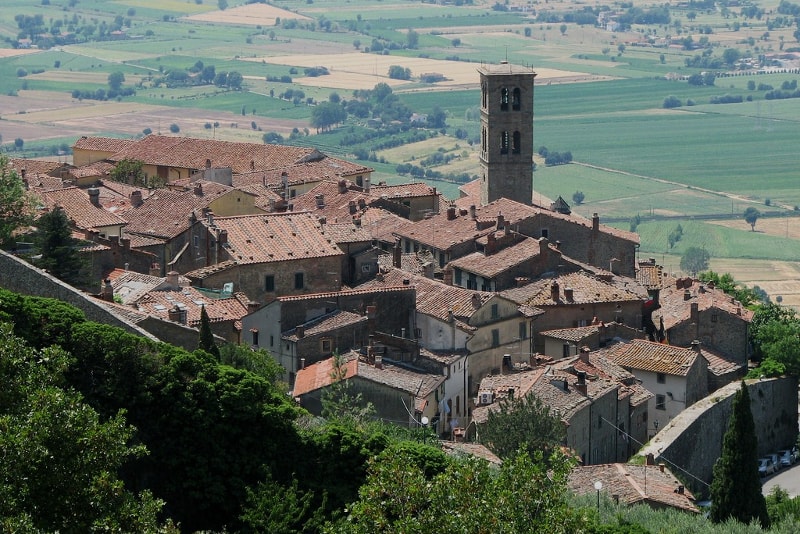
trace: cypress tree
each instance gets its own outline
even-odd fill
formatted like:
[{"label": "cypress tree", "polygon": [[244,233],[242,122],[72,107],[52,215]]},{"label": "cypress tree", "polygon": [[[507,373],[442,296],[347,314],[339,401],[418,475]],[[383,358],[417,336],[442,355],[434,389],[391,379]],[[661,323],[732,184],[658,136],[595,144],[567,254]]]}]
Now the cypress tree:
[{"label": "cypress tree", "polygon": [[201,309],[200,331],[198,348],[205,351],[214,356],[219,360],[220,358],[220,353],[219,349],[216,345],[210,325],[210,320],[204,305]]},{"label": "cypress tree", "polygon": [[750,395],[743,381],[740,390],[735,394],[732,405],[732,411],[723,441],[722,454],[713,467],[713,479],[710,490],[712,502],[710,516],[713,521],[719,523],[732,518],[748,525],[752,520],[757,519],[765,529],[769,526],[769,519],[765,499],[763,495],[758,470],[757,440],[754,422],[750,406]]}]

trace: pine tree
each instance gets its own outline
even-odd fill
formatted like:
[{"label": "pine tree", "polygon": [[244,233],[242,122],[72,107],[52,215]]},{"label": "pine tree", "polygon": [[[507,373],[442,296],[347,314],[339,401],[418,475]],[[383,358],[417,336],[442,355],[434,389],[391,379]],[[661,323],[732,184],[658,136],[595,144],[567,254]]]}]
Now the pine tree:
[{"label": "pine tree", "polygon": [[39,267],[46,270],[59,279],[74,286],[79,286],[86,282],[85,267],[87,262],[82,258],[78,249],[79,241],[73,238],[69,220],[65,212],[61,208],[57,207],[51,211],[41,216],[36,223],[38,229],[35,238],[41,257],[34,263]]},{"label": "pine tree", "polygon": [[765,529],[770,523],[758,473],[757,439],[750,404],[750,395],[743,381],[740,390],[735,394],[732,405],[732,411],[726,433],[723,439],[722,454],[715,464],[713,470],[713,481],[710,489],[712,502],[711,511],[711,519],[718,523],[733,518],[747,525],[756,518]]},{"label": "pine tree", "polygon": [[211,329],[209,317],[204,305],[201,308],[201,315],[199,341],[198,348],[205,351],[214,356],[219,360],[220,358],[220,352],[215,342],[213,334]]}]

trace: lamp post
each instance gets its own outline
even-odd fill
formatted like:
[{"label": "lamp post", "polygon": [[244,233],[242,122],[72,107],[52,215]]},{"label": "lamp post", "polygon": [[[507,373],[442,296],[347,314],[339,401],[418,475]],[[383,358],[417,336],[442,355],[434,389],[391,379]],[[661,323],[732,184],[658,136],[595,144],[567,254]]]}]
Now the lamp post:
[{"label": "lamp post", "polygon": [[602,482],[600,481],[595,481],[594,483],[594,487],[597,493],[597,508],[599,514],[600,506],[600,492],[603,486]]}]

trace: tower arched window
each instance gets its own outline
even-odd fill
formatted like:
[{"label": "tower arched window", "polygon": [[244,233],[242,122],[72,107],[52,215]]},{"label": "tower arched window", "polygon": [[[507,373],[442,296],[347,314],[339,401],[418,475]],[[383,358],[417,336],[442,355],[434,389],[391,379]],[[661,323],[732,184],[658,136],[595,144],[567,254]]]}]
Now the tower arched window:
[{"label": "tower arched window", "polygon": [[504,130],[501,134],[501,147],[500,153],[503,154],[508,154],[509,148],[509,132]]},{"label": "tower arched window", "polygon": [[509,92],[508,88],[504,87],[502,88],[501,89],[501,106],[500,106],[502,111],[507,111],[509,108]]},{"label": "tower arched window", "polygon": [[488,102],[487,93],[487,88],[486,84],[482,84],[481,89],[481,100],[482,106],[485,110],[487,107]]},{"label": "tower arched window", "polygon": [[481,134],[481,148],[484,153],[486,152],[487,148],[487,132],[485,128],[483,128]]},{"label": "tower arched window", "polygon": [[514,111],[519,111],[521,107],[521,93],[519,88],[514,88],[512,94],[512,107]]},{"label": "tower arched window", "polygon": [[512,139],[512,154],[519,154],[521,150],[521,135],[519,131],[514,131]]}]

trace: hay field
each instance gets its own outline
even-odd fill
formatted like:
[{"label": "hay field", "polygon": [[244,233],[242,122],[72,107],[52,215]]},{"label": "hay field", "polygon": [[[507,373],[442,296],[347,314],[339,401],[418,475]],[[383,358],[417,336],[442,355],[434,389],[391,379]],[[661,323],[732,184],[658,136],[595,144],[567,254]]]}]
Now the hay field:
[{"label": "hay field", "polygon": [[[301,67],[325,66],[331,72],[328,76],[309,78],[298,78],[294,80],[297,84],[331,87],[346,89],[356,89],[374,86],[377,82],[384,82],[395,87],[417,84],[413,81],[392,80],[388,76],[389,66],[398,65],[410,69],[413,77],[432,72],[442,74],[448,79],[425,89],[463,87],[477,88],[479,82],[476,71],[481,64],[413,57],[389,56],[351,52],[352,53],[324,55],[313,54],[247,58],[246,60],[260,62],[264,61],[274,64]],[[582,72],[543,68],[537,70],[537,82],[546,81],[594,79],[598,77]]]},{"label": "hay field", "polygon": [[186,19],[194,21],[228,24],[248,25],[253,26],[274,26],[276,18],[284,19],[312,20],[310,18],[287,10],[264,4],[249,4],[241,6],[227,9],[223,11],[216,11],[188,16]]},{"label": "hay field", "polygon": [[36,53],[41,51],[37,49],[20,49],[0,48],[0,58],[6,58]]},{"label": "hay field", "polygon": [[796,262],[773,261],[767,260],[735,260],[722,258],[718,259],[712,257],[710,265],[711,270],[722,273],[730,273],[735,280],[750,287],[758,286],[766,291],[774,303],[777,297],[781,296],[783,305],[790,306],[800,311],[800,263]]},{"label": "hay field", "polygon": [[[759,218],[756,223],[754,232],[763,234],[800,240],[800,217],[781,217]],[[708,220],[707,223],[740,230],[745,231],[750,231],[751,227],[742,217],[737,219],[715,220]],[[798,259],[800,262],[800,245],[798,245]]]}]

